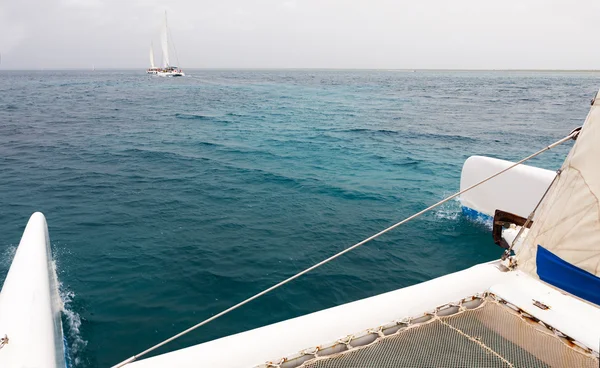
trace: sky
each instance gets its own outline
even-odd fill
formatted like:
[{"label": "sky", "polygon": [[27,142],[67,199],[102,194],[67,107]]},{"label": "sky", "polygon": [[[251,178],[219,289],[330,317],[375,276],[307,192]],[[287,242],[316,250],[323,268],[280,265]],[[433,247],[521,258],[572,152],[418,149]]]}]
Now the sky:
[{"label": "sky", "polygon": [[184,68],[291,68],[456,69],[600,69],[600,48],[596,45],[600,27],[600,1],[593,0],[359,0],[29,0],[0,0],[0,69],[105,68],[148,68],[150,42],[159,47],[159,31],[164,11],[168,12],[170,32],[175,44],[180,66]]}]

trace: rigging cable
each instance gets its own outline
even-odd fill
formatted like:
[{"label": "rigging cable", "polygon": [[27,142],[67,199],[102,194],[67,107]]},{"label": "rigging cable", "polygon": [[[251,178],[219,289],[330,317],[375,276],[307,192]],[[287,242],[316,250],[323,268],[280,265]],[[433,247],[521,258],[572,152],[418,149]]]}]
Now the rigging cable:
[{"label": "rigging cable", "polygon": [[[177,62],[177,68],[181,70],[181,66],[179,60],[178,55],[174,41],[171,33],[168,28],[166,28],[167,32],[167,39],[169,39],[171,40],[170,45],[172,45],[175,53],[175,55]],[[165,25],[167,21],[165,16]]]},{"label": "rigging cable", "polygon": [[428,207],[357,243],[314,265],[280,282],[209,318],[135,355],[112,367],[113,368],[119,368],[124,366],[176,339],[228,313],[270,292],[317,268],[329,262],[394,229],[451,200],[466,192],[471,190],[515,167],[535,157],[544,152],[572,139],[576,139],[580,128],[574,130],[567,136],[555,142],[488,177],[464,189],[459,191]]},{"label": "rigging cable", "polygon": [[[501,258],[503,261],[510,257],[513,249],[517,242],[521,237],[527,227],[528,228],[531,223],[536,212],[541,204],[543,200],[549,192],[553,185],[562,173],[562,169],[558,169],[553,179],[550,183],[541,197],[534,208],[529,215],[525,222],[521,227],[511,243],[508,249],[506,249]],[[579,127],[571,131],[570,135],[574,141],[576,140],[580,132],[582,127]],[[514,264],[512,258],[509,263],[510,267],[517,266]]]}]

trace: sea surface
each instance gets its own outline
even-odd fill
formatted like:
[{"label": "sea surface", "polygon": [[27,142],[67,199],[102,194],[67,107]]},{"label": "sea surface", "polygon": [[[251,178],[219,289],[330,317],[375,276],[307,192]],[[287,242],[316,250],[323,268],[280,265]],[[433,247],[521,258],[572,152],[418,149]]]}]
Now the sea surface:
[{"label": "sea surface", "polygon": [[[519,159],[559,139],[582,124],[600,82],[598,73],[278,70],[188,70],[185,78],[161,78],[146,75],[143,71],[0,71],[0,280],[4,279],[28,218],[36,210],[46,214],[65,307],[63,322],[73,367],[104,367],[113,365],[404,218],[458,190],[462,164],[470,155],[486,155],[511,160]],[[493,244],[488,222],[465,220],[456,200],[195,331],[159,350],[169,351],[400,288],[499,257],[502,250]],[[531,164],[551,169],[559,168],[570,143],[534,159]]]}]

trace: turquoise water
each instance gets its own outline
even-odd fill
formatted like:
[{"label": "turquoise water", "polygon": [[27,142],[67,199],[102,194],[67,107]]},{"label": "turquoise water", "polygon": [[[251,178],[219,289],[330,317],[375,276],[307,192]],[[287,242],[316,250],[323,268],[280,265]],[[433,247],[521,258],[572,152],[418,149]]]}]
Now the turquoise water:
[{"label": "turquoise water", "polygon": [[[66,309],[63,318],[73,366],[102,367],[117,363],[425,207],[458,189],[462,162],[473,154],[516,160],[560,138],[584,121],[591,98],[600,85],[599,74],[587,73],[339,71],[220,71],[190,70],[188,78],[156,78],[137,71],[0,72],[0,279],[4,278],[28,217],[36,210],[46,213]],[[502,251],[493,244],[488,224],[466,221],[455,201],[166,346],[164,352],[403,287],[499,257]],[[532,161],[533,165],[556,169],[569,147],[560,147]]]}]

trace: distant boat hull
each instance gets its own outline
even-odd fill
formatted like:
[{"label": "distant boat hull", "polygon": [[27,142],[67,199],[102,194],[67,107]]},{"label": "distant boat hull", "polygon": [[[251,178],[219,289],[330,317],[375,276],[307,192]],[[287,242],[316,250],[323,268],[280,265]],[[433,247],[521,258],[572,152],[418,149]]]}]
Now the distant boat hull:
[{"label": "distant boat hull", "polygon": [[181,71],[168,71],[166,72],[160,71],[156,73],[158,76],[165,77],[181,77],[185,76],[185,73]]}]

